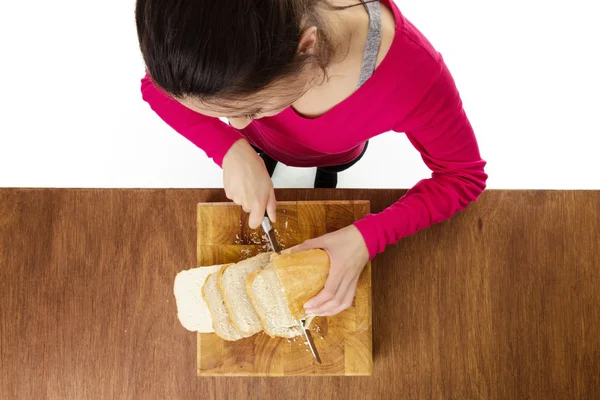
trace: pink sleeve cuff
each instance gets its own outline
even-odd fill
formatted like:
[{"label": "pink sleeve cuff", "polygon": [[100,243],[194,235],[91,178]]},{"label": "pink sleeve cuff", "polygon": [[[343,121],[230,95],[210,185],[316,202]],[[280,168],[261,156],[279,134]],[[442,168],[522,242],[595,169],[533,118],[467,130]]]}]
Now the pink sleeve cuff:
[{"label": "pink sleeve cuff", "polygon": [[359,231],[361,233],[366,244],[369,252],[369,256],[371,260],[379,253],[385,249],[385,243],[382,250],[378,239],[378,234],[376,224],[376,219],[374,214],[369,214],[362,219],[353,223]]}]

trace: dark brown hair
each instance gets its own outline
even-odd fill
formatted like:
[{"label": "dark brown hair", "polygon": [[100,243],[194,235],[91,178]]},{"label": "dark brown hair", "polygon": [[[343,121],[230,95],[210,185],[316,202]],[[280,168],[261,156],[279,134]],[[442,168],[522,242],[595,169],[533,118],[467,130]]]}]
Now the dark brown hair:
[{"label": "dark brown hair", "polygon": [[[332,6],[325,0],[137,0],[135,15],[139,43],[145,63],[154,83],[176,98],[191,97],[206,101],[214,99],[236,99],[253,94],[284,78],[297,74],[308,64],[316,65],[325,70],[334,53],[334,45],[329,36],[325,21],[320,16],[319,8],[343,9],[362,4],[340,7]],[[316,53],[298,53],[298,46],[303,30],[312,26],[318,27]]]}]

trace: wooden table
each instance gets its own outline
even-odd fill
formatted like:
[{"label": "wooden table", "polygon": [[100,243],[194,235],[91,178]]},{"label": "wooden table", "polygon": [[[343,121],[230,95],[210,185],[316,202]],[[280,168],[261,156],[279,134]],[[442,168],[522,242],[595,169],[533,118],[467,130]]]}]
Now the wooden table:
[{"label": "wooden table", "polygon": [[[372,377],[274,378],[196,378],[196,335],[184,330],[177,321],[172,286],[177,271],[195,266],[195,212],[198,201],[225,201],[222,190],[116,190],[0,189],[0,399],[9,399],[378,399],[598,399],[600,390],[600,192],[520,191],[486,191],[478,203],[449,221],[421,232],[391,247],[373,263],[373,298],[374,364]],[[377,212],[405,193],[399,190],[278,190],[279,200],[368,199]]]}]

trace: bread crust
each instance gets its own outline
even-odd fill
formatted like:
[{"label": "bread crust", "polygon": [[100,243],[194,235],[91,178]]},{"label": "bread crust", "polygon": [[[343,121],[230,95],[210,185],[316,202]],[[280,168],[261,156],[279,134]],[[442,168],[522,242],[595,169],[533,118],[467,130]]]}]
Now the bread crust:
[{"label": "bread crust", "polygon": [[272,258],[276,273],[284,289],[286,300],[292,316],[296,319],[305,319],[307,315],[304,309],[304,304],[319,293],[323,289],[329,273],[330,265],[330,260],[327,252],[321,249],[314,249],[290,254],[273,255]]}]

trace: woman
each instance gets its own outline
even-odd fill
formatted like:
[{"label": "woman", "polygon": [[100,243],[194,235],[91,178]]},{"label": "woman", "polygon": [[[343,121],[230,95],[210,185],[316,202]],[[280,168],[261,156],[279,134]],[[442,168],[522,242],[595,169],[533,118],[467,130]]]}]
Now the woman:
[{"label": "woman", "polygon": [[[318,167],[315,187],[336,187],[336,173],[355,163],[365,151],[370,138],[391,130],[405,133],[432,172],[432,177],[421,181],[404,196],[380,214],[370,215],[348,227],[301,244],[295,249],[324,248],[331,257],[330,275],[323,291],[305,305],[307,313],[325,316],[337,314],[351,305],[359,275],[367,262],[387,246],[416,231],[447,219],[476,199],[484,190],[487,177],[472,128],[463,110],[459,94],[442,57],[391,1],[337,0],[138,0],[136,10],[137,31],[148,74],[142,80],[143,98],[165,122],[204,151],[222,168],[226,195],[250,214],[249,227],[258,228],[265,212],[275,221],[276,199],[270,177],[277,161],[300,167]],[[218,117],[228,117],[229,125],[222,122]]]}]

